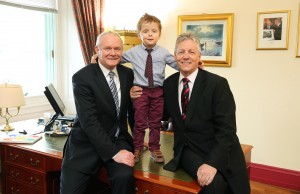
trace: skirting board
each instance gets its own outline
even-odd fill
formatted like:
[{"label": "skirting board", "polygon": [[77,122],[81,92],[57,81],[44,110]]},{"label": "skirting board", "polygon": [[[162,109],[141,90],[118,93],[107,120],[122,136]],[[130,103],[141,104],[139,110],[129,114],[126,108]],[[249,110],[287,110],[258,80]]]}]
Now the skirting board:
[{"label": "skirting board", "polygon": [[250,180],[256,181],[258,182],[265,183],[273,185],[290,189],[298,191],[300,191],[300,172],[281,168],[264,165],[255,163],[251,163],[250,168]]}]

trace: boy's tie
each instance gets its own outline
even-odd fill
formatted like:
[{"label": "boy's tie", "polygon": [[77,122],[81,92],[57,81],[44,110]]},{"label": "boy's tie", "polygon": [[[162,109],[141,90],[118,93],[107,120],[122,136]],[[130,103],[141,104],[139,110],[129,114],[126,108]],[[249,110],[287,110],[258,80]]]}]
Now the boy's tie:
[{"label": "boy's tie", "polygon": [[145,75],[146,78],[148,78],[148,83],[149,87],[153,87],[154,83],[153,82],[153,74],[152,59],[151,53],[152,49],[147,49],[145,50],[149,53],[148,54],[146,62]]}]

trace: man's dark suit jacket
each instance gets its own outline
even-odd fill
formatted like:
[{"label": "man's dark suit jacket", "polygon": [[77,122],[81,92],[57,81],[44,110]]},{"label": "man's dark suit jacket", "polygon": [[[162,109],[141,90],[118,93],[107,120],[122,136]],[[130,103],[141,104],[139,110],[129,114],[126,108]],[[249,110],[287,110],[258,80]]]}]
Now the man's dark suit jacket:
[{"label": "man's dark suit jacket", "polygon": [[282,36],[281,38],[282,34],[282,24],[281,23],[273,29],[275,30],[274,33],[274,39],[277,40],[281,40]]},{"label": "man's dark suit jacket", "polygon": [[[121,139],[126,140],[133,150],[133,141],[131,136],[128,132],[127,117],[127,112],[131,105],[131,101],[129,93],[133,83],[133,73],[131,69],[121,65],[117,66],[121,90],[121,101],[119,118],[117,118],[116,106],[107,81],[103,73],[98,64],[91,64],[86,66],[73,75],[72,79],[74,96],[77,114],[77,118],[65,145],[64,152],[63,165],[88,174],[96,172],[100,164],[109,160],[121,149],[114,143]],[[119,138],[114,137],[118,126],[121,130]]]},{"label": "man's dark suit jacket", "polygon": [[178,99],[179,72],[174,74],[165,80],[164,85],[164,92],[165,110],[171,118],[174,129],[174,158],[167,164],[163,167],[167,170],[175,171],[179,166],[180,154],[186,144],[195,153],[202,157],[205,163],[214,167],[226,177],[233,176],[241,171],[246,171],[245,159],[236,133],[235,106],[234,99],[226,79],[214,74],[199,69],[192,91],[185,121],[182,120]]}]

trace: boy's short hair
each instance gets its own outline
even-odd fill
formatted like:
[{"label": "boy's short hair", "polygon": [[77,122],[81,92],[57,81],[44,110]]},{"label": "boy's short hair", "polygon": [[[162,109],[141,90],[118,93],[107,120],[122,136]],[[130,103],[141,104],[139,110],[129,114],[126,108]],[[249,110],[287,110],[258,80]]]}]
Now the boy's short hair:
[{"label": "boy's short hair", "polygon": [[153,22],[158,24],[159,31],[161,32],[162,27],[161,22],[158,18],[152,15],[150,15],[146,13],[140,18],[140,19],[137,25],[137,32],[139,33],[141,29],[142,24],[145,23],[151,23]]}]

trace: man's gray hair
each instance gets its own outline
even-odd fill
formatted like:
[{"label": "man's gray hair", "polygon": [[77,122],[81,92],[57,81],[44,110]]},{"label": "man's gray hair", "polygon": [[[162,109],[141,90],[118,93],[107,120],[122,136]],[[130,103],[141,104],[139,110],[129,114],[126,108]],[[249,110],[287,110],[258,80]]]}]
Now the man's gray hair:
[{"label": "man's gray hair", "polygon": [[117,32],[113,31],[106,31],[102,32],[102,33],[98,35],[96,42],[96,45],[95,46],[99,47],[101,45],[102,37],[106,35],[114,35],[120,38],[120,39],[122,43],[122,49],[123,47],[123,42],[120,36]]},{"label": "man's gray hair", "polygon": [[186,32],[188,33],[183,33],[178,36],[176,41],[175,48],[175,52],[177,52],[177,50],[178,44],[179,44],[184,41],[187,40],[191,40],[196,43],[200,54],[201,52],[201,47],[199,38],[197,36],[190,32]]}]

